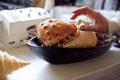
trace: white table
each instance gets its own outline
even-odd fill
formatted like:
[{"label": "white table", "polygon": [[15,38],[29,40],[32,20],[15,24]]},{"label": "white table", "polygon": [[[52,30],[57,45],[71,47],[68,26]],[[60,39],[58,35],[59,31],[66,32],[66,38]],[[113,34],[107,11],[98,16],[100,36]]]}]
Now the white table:
[{"label": "white table", "polygon": [[120,75],[120,49],[118,48],[112,47],[109,51],[102,55],[98,57],[88,60],[80,62],[68,64],[57,65],[53,65],[46,62],[42,60],[32,53],[28,47],[29,46],[23,46],[21,47],[15,48],[11,48],[7,49],[1,48],[3,50],[7,51],[12,55],[22,59],[30,62],[30,65],[24,67],[16,71],[9,75],[8,74],[7,80],[113,80],[119,77]]}]

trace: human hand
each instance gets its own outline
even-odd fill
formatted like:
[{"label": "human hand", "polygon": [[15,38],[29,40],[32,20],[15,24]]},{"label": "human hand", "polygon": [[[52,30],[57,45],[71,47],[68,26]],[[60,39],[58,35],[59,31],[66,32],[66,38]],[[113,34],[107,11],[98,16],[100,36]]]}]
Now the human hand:
[{"label": "human hand", "polygon": [[91,19],[93,22],[93,24],[91,25],[84,25],[80,27],[80,30],[89,31],[93,31],[103,33],[107,33],[108,31],[108,21],[107,20],[103,15],[96,11],[88,7],[84,6],[85,7],[82,7],[78,9],[77,9],[72,12],[73,14],[71,17],[72,20],[76,18],[77,18],[77,17],[82,15],[87,17]]}]

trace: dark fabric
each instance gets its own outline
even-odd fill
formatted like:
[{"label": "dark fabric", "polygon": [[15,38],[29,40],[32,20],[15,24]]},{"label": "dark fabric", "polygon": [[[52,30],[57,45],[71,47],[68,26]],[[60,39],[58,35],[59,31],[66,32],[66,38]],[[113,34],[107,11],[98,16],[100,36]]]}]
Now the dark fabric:
[{"label": "dark fabric", "polygon": [[120,10],[120,0],[117,0],[116,9],[116,10]]},{"label": "dark fabric", "polygon": [[63,4],[61,5],[64,5],[70,4],[74,5],[76,1],[77,0],[55,0],[55,6]]},{"label": "dark fabric", "polygon": [[104,9],[105,0],[103,0],[101,9]]}]

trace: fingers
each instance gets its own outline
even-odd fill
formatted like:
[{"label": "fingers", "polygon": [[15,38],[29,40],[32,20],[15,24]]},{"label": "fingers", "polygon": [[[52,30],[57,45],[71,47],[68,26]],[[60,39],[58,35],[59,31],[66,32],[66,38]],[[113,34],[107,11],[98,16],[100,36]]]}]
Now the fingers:
[{"label": "fingers", "polygon": [[88,7],[84,6],[85,7],[82,7],[78,9],[77,9],[72,12],[73,14],[70,19],[75,19],[79,16],[81,15],[89,17],[94,23],[96,21],[96,17],[95,16],[99,13],[97,12],[92,9]]},{"label": "fingers", "polygon": [[77,14],[74,14],[69,18],[73,20],[75,19],[80,15],[76,13]]},{"label": "fingers", "polygon": [[91,19],[93,21],[93,25],[86,25],[88,26],[85,25],[81,26],[80,29],[86,31],[92,31],[106,33],[108,32],[108,24],[107,20],[103,15],[96,11],[88,7],[84,6],[85,7],[82,7],[78,9],[77,9],[72,12],[74,14],[71,16],[71,20],[72,19],[78,18],[77,17],[82,15],[87,17]]},{"label": "fingers", "polygon": [[72,13],[86,13],[84,14],[88,13],[92,13],[90,12],[94,13],[97,12],[92,9],[86,6],[83,7],[80,7],[80,8],[73,11]]}]

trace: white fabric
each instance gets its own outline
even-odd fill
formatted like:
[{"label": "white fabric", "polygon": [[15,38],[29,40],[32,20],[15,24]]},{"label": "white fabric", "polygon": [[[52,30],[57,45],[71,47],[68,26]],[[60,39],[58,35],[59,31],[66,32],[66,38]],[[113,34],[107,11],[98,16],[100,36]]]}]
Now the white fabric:
[{"label": "white fabric", "polygon": [[[106,10],[115,10],[116,8],[117,0],[105,0],[104,6],[103,9]],[[95,0],[93,8],[96,9],[102,9],[102,6],[103,0]]]},{"label": "white fabric", "polygon": [[113,32],[120,31],[120,19],[119,19],[115,17],[116,18],[114,18],[110,20],[108,20],[109,28],[109,32]]},{"label": "white fabric", "polygon": [[115,10],[116,8],[116,6],[117,0],[106,0],[104,5],[104,9],[111,10]]},{"label": "white fabric", "polygon": [[103,0],[95,0],[94,7],[92,8],[97,9],[101,9],[102,4]]},{"label": "white fabric", "polygon": [[120,18],[116,17],[112,18],[110,21],[110,19],[108,20],[109,28],[109,32],[113,32],[120,31]]}]

